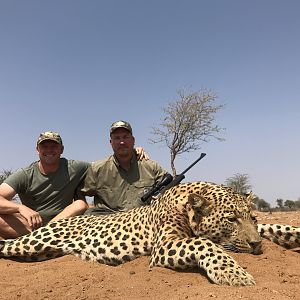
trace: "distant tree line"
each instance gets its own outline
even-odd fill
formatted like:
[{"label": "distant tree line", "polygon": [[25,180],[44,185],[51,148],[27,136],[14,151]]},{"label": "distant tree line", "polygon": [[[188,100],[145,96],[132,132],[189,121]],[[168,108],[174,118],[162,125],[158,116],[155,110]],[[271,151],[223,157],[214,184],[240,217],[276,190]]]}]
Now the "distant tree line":
[{"label": "distant tree line", "polygon": [[300,210],[300,197],[299,199],[295,201],[291,200],[287,200],[279,199],[276,200],[277,206],[276,208],[279,210],[283,211],[290,210]]},{"label": "distant tree line", "polygon": [[[271,207],[271,205],[266,201],[256,196],[253,200],[253,202],[258,210],[261,211],[285,211],[300,210],[300,197],[297,201],[289,200],[278,199],[276,200],[277,206],[275,207]],[[247,174],[246,174],[237,173],[227,179],[226,178],[225,184],[230,187],[236,192],[246,194],[250,192],[252,187],[250,183],[249,175]]]}]

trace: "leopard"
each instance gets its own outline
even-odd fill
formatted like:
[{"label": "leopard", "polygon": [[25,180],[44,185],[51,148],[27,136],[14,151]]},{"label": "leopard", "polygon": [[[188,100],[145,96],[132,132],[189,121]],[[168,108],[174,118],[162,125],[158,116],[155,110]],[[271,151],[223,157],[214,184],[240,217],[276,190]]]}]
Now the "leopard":
[{"label": "leopard", "polygon": [[150,204],[135,208],[125,212],[119,212],[104,216],[82,215],[58,220],[15,239],[0,240],[0,257],[34,262],[56,258],[65,255],[73,255],[86,261],[90,261],[113,266],[128,262],[141,256],[150,256],[149,268],[160,267],[178,270],[194,269],[206,275],[209,281],[218,285],[245,286],[256,284],[252,275],[241,266],[232,256],[229,252],[244,253],[258,255],[262,253],[262,239],[266,238],[286,248],[291,249],[299,247],[300,243],[300,227],[275,224],[258,224],[253,208],[253,193],[241,194],[226,186],[210,182],[200,181],[196,182],[181,183],[167,190],[159,196],[153,198]]}]

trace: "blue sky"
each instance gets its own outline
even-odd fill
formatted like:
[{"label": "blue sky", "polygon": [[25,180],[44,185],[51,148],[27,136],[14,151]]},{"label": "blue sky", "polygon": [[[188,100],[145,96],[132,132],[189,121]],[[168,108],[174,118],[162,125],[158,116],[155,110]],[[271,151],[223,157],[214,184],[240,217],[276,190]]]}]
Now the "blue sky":
[{"label": "blue sky", "polygon": [[175,99],[179,89],[186,88],[195,91],[205,88],[218,94],[218,102],[226,105],[216,116],[216,123],[225,129],[224,142],[212,141],[203,145],[200,151],[182,155],[176,162],[177,171],[183,170],[203,152],[207,153],[206,157],[186,174],[186,181],[200,180],[221,183],[236,173],[245,173],[249,175],[254,193],[275,206],[277,198],[296,200],[300,197],[300,162],[299,158],[300,140],[300,33],[300,2],[296,0],[232,0],[222,1],[212,0],[202,1],[136,0],[118,1],[70,0],[32,1],[0,0],[0,82],[1,128],[0,169],[18,169],[37,159],[35,144],[39,133],[46,130],[53,130],[61,133],[65,146],[64,157],[89,161],[103,158],[111,154],[108,131],[111,123],[120,119],[128,120],[133,128],[137,145],[143,146],[153,159],[170,171],[169,154],[165,146],[149,144],[151,127],[158,125],[162,116],[162,108]]}]

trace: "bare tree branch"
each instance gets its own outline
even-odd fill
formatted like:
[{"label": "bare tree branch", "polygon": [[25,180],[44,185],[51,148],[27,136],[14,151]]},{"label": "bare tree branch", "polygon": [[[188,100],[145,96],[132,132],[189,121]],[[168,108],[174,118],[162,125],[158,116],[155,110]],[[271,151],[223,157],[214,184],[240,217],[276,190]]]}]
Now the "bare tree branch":
[{"label": "bare tree branch", "polygon": [[174,163],[177,156],[184,153],[195,151],[201,148],[201,143],[208,142],[213,138],[220,141],[225,140],[217,135],[224,129],[215,124],[215,115],[224,105],[218,105],[215,103],[217,98],[216,94],[210,91],[205,90],[196,92],[188,92],[182,89],[177,92],[179,98],[174,102],[170,102],[167,106],[163,108],[163,119],[162,119],[159,127],[152,127],[151,134],[155,137],[149,140],[152,143],[164,143],[170,149],[171,163],[171,167],[174,175],[176,175],[176,169]]}]

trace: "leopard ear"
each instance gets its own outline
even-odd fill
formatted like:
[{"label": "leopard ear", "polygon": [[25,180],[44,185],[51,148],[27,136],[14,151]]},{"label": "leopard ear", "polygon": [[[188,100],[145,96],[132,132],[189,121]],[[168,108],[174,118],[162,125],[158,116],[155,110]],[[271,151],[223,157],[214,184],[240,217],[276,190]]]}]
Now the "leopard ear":
[{"label": "leopard ear", "polygon": [[254,201],[255,195],[251,192],[253,191],[251,191],[244,196],[246,196],[246,200],[250,206],[251,205],[253,204],[253,199]]},{"label": "leopard ear", "polygon": [[246,197],[246,201],[249,206],[252,210],[256,210],[257,208],[255,202],[254,204],[254,200],[257,196],[250,191],[250,192],[245,195]]},{"label": "leopard ear", "polygon": [[192,193],[188,195],[186,206],[185,206],[189,221],[190,226],[194,233],[196,232],[199,225],[202,221],[203,217],[209,215],[212,210],[213,207],[206,198],[202,195]]},{"label": "leopard ear", "polygon": [[213,206],[204,196],[197,194],[193,193],[188,195],[188,202],[190,206],[191,206],[195,213],[202,217],[210,214],[213,208]]}]

